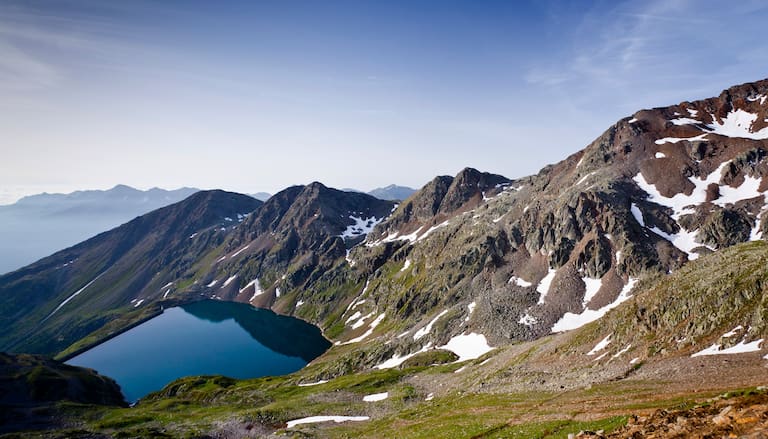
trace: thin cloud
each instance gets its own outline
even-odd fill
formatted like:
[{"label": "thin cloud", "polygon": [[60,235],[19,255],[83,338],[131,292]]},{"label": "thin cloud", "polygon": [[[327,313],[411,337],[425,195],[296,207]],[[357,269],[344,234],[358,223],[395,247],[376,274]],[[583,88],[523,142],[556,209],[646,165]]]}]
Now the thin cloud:
[{"label": "thin cloud", "polygon": [[0,89],[15,91],[21,91],[48,88],[59,82],[61,78],[61,74],[55,67],[12,45],[0,40]]},{"label": "thin cloud", "polygon": [[[601,100],[608,96],[614,99],[624,99],[633,106],[649,96],[644,93],[639,97],[638,90],[653,89],[663,96],[683,96],[687,93],[707,88],[710,92],[733,83],[734,78],[724,74],[738,64],[742,72],[738,80],[750,72],[756,72],[761,67],[755,65],[757,58],[746,54],[753,52],[755,47],[754,32],[749,31],[761,19],[754,13],[757,7],[754,3],[741,8],[732,8],[716,2],[661,0],[639,5],[634,2],[623,2],[611,10],[594,10],[584,15],[581,24],[574,33],[566,38],[572,45],[565,55],[553,61],[547,59],[544,65],[533,65],[525,76],[526,81],[550,87],[554,90],[579,89],[584,91],[582,100]],[[707,73],[702,75],[702,69],[706,66]],[[572,93],[576,100],[580,93]],[[745,80],[757,80],[746,76]]]}]

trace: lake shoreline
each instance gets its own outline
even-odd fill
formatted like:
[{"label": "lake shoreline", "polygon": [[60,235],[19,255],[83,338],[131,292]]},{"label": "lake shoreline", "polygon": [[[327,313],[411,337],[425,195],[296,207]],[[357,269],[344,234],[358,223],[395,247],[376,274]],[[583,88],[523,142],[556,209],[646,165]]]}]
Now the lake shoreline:
[{"label": "lake shoreline", "polygon": [[246,379],[289,374],[301,369],[332,346],[319,328],[300,319],[284,316],[243,303],[212,300],[203,300],[177,306],[147,309],[140,318],[118,329],[94,343],[73,348],[64,358],[67,364],[93,369],[116,380],[122,389],[127,401],[133,402],[181,377],[207,375],[220,375],[238,379]]}]

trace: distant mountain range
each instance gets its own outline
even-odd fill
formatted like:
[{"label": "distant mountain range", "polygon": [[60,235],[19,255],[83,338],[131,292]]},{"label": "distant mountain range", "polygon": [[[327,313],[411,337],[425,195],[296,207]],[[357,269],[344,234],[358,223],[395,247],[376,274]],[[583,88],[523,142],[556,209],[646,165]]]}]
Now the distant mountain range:
[{"label": "distant mountain range", "polygon": [[270,198],[272,194],[265,192],[256,192],[258,193],[248,194],[251,196],[261,201],[265,201]]},{"label": "distant mountain range", "polygon": [[141,191],[125,185],[118,185],[108,190],[96,190],[78,191],[67,194],[42,194],[25,197],[14,204],[0,207],[0,274],[19,268],[53,252],[70,246],[99,233],[115,227],[143,214],[179,201],[199,191],[193,188],[183,188],[175,190],[166,190],[157,188]]},{"label": "distant mountain range", "polygon": [[400,201],[407,199],[416,192],[416,189],[404,186],[400,186],[392,184],[388,186],[374,189],[368,192],[368,194],[383,200]]},{"label": "distant mountain range", "polygon": [[[374,189],[368,192],[367,194],[383,200],[394,201],[401,201],[406,199],[418,191],[410,187],[400,186],[392,184],[388,186]],[[342,191],[349,192],[366,193],[364,191],[353,188],[343,188]]]}]

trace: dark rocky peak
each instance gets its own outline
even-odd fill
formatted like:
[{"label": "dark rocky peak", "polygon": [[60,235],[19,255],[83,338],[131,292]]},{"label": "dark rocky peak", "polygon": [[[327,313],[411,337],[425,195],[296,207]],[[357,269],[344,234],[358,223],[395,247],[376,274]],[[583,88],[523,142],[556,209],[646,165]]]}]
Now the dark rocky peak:
[{"label": "dark rocky peak", "polygon": [[443,199],[440,203],[439,213],[449,215],[461,209],[470,209],[475,207],[486,199],[496,195],[512,183],[512,180],[502,176],[485,172],[481,172],[472,168],[465,168],[455,177]]},{"label": "dark rocky peak", "polygon": [[299,230],[312,229],[328,235],[341,235],[350,227],[362,222],[366,224],[369,222],[378,223],[390,214],[394,205],[392,201],[381,200],[367,194],[356,192],[348,192],[326,187],[323,183],[315,182],[305,186],[295,186],[282,191],[272,197],[247,220],[243,229],[239,233],[241,242],[251,240],[264,233],[274,233],[278,234],[293,233]]},{"label": "dark rocky peak", "polygon": [[403,234],[408,234],[419,230],[424,233],[429,227],[440,223],[451,217],[474,208],[499,193],[514,182],[504,176],[481,172],[472,168],[465,168],[456,177],[444,176],[438,176],[402,203],[391,217],[373,233],[379,240],[394,233]]},{"label": "dark rocky peak", "polygon": [[249,216],[240,229],[236,234],[238,241],[249,241],[255,238],[259,234],[276,230],[280,222],[296,200],[299,195],[305,190],[305,186],[299,186],[298,185],[284,189],[271,197],[261,205],[259,209]]},{"label": "dark rocky peak", "polygon": [[[366,225],[364,234],[368,233],[373,226],[368,223],[377,224],[390,214],[394,205],[391,201],[381,200],[367,194],[356,192],[347,192],[327,187],[320,183],[316,182],[305,187],[296,199],[281,222],[281,227],[306,228],[308,227],[330,235],[343,235],[349,227],[353,227],[361,223]],[[358,236],[364,232],[354,233],[350,230],[347,237]]]}]

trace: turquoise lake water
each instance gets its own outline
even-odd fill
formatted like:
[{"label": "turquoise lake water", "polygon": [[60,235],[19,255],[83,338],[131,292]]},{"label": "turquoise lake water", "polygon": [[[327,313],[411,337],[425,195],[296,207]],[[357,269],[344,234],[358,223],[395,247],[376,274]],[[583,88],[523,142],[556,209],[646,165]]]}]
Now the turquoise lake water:
[{"label": "turquoise lake water", "polygon": [[330,345],[318,328],[298,319],[283,316],[245,304],[207,300],[165,310],[163,314],[148,321],[69,360],[67,364],[88,367],[116,380],[121,387],[127,400],[133,402],[153,391],[158,390],[177,378],[193,375],[222,375],[235,378],[253,378],[262,376],[287,374],[300,369],[327,349]]}]

